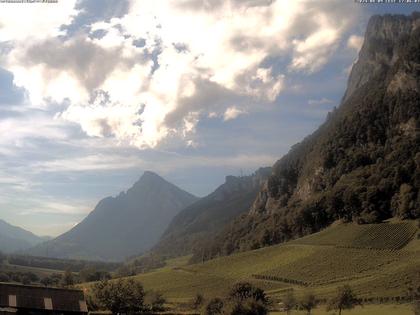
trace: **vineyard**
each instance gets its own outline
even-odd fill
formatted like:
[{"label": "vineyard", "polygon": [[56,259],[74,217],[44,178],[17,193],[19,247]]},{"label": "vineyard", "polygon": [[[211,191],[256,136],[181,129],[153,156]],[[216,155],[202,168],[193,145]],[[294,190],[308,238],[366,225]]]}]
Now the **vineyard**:
[{"label": "vineyard", "polygon": [[308,285],[318,285],[340,281],[346,281],[372,275],[378,271],[383,267],[396,262],[404,256],[400,253],[396,251],[366,250],[347,248],[341,248],[319,247],[317,251],[302,259],[296,261],[292,264],[283,265],[259,274],[268,278],[284,279],[285,283],[289,278],[291,282],[300,283]]},{"label": "vineyard", "polygon": [[339,285],[350,284],[359,295],[365,299],[374,301],[387,300],[397,301],[403,299],[408,287],[415,282],[420,282],[420,240],[415,236],[417,229],[417,222],[401,222],[362,226],[351,224],[336,225],[316,234],[284,244],[236,254],[231,256],[214,259],[201,264],[187,265],[188,257],[171,261],[167,266],[158,270],[136,276],[144,285],[146,289],[159,291],[173,302],[185,302],[199,292],[208,297],[223,295],[230,286],[239,281],[248,281],[256,284],[274,298],[283,296],[288,290],[293,289],[297,295],[311,289],[320,298],[330,297]]},{"label": "vineyard", "polygon": [[407,245],[415,235],[417,230],[417,226],[416,222],[399,222],[397,223],[388,223],[363,225],[349,224],[343,224],[332,227],[318,233],[293,241],[294,244],[319,245],[326,245],[342,247],[376,249],[386,249],[393,250],[400,249]]}]

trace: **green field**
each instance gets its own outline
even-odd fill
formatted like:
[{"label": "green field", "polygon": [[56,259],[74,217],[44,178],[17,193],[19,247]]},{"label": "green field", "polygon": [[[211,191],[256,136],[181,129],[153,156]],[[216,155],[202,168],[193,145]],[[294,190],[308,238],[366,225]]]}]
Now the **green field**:
[{"label": "green field", "polygon": [[[224,295],[235,282],[248,281],[254,283],[265,290],[276,305],[287,291],[294,290],[297,297],[308,291],[312,292],[320,299],[329,299],[340,285],[349,284],[361,299],[370,305],[346,314],[412,314],[408,305],[398,305],[406,299],[408,287],[420,283],[420,244],[418,223],[413,221],[404,222],[391,222],[375,225],[336,224],[325,230],[306,237],[283,244],[214,259],[201,264],[188,265],[189,257],[182,257],[168,261],[167,266],[155,271],[134,276],[144,284],[146,290],[160,291],[170,302],[176,305],[188,302],[199,292],[207,298]],[[327,314],[321,309],[315,311],[314,314]],[[389,303],[384,305],[372,305],[379,303]]]},{"label": "green field", "polygon": [[[413,313],[411,305],[404,304],[400,305],[388,305],[369,305],[361,307],[356,307],[355,309],[348,311],[343,311],[342,314],[345,315],[412,315]],[[312,315],[331,315],[336,314],[332,311],[328,312],[323,308],[321,307],[313,310]],[[302,311],[295,311],[291,314],[298,315],[306,315],[306,313]],[[271,312],[270,315],[285,315],[285,312]]]},{"label": "green field", "polygon": [[62,270],[58,270],[43,268],[32,267],[26,266],[15,265],[6,263],[7,264],[3,264],[0,268],[0,272],[16,272],[23,273],[30,272],[35,274],[40,278],[53,275],[54,274],[62,274],[65,272]]}]

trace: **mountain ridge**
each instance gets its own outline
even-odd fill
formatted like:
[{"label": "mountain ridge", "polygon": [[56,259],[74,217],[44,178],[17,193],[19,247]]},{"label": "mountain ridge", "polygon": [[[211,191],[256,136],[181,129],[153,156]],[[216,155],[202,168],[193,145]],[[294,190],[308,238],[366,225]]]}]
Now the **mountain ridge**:
[{"label": "mountain ridge", "polygon": [[[411,219],[420,217],[420,116],[420,14],[415,12],[411,16],[389,15],[372,17],[368,24],[363,45],[349,77],[348,86],[340,107],[329,114],[325,123],[312,134],[296,145],[273,166],[273,173],[258,194],[249,212],[236,220],[212,241],[207,244],[205,258],[210,258],[239,251],[253,249],[279,243],[318,231],[336,220],[353,221],[363,224],[379,222],[394,216]],[[194,259],[199,260],[202,254],[197,252]]]},{"label": "mountain ridge", "polygon": [[248,210],[256,196],[262,182],[268,177],[271,172],[271,168],[267,167],[259,169],[251,175],[238,177],[232,176],[226,176],[225,182],[208,195],[202,198],[183,210],[177,215],[173,219],[162,236],[158,244],[153,247],[152,252],[165,256],[178,256],[190,254],[195,250],[199,250],[207,240],[213,237],[234,218]]},{"label": "mountain ridge", "polygon": [[89,213],[85,219],[73,228],[54,239],[30,250],[26,253],[31,254],[61,258],[80,258],[92,260],[122,260],[130,256],[138,254],[149,249],[158,239],[169,221],[173,216],[198,198],[172,184],[153,172],[146,171],[134,185],[126,191],[121,193],[115,197],[107,197],[99,201],[96,207]]},{"label": "mountain ridge", "polygon": [[17,251],[24,250],[43,242],[44,238],[36,235],[24,229],[17,226],[12,225],[1,219],[0,220],[0,251],[7,253],[11,253]]}]

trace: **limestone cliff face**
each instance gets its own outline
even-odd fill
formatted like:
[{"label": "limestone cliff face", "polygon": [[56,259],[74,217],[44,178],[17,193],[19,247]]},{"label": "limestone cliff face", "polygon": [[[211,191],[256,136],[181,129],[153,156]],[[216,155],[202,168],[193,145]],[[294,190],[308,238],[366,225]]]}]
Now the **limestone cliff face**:
[{"label": "limestone cliff face", "polygon": [[272,174],[262,186],[248,214],[238,219],[223,232],[211,246],[207,257],[269,245],[317,231],[338,219],[363,223],[374,223],[395,216],[403,218],[416,218],[420,216],[420,13],[415,13],[410,16],[392,15],[372,17],[368,24],[363,45],[349,77],[347,90],[338,109],[329,114],[324,124],[311,135],[292,147],[288,153],[275,163]]},{"label": "limestone cliff face", "polygon": [[[343,101],[345,101],[359,88],[365,84],[372,78],[381,75],[385,76],[388,71],[400,58],[399,43],[404,38],[409,38],[420,26],[420,20],[417,14],[413,14],[413,16],[396,15],[374,16],[369,22],[365,36],[364,43],[359,54],[359,58],[352,70],[349,78],[348,85]],[[391,84],[390,88],[393,92],[398,88],[402,88],[415,86],[417,81],[403,72],[395,73],[395,77]]]},{"label": "limestone cliff face", "polygon": [[[343,98],[341,107],[351,106],[351,104],[346,105],[352,95],[372,81],[379,77],[386,82],[386,94],[389,95],[411,91],[416,93],[420,92],[420,83],[419,76],[420,66],[415,56],[403,56],[401,48],[402,42],[408,41],[420,28],[420,14],[415,13],[411,16],[397,15],[373,16],[370,20],[365,35],[364,43],[360,51],[358,59],[354,65],[349,77],[347,89]],[[315,147],[317,135],[323,132],[331,124],[327,121],[318,131],[293,148],[289,154],[277,162],[273,168],[275,173],[263,186],[251,208],[251,214],[262,212],[272,213],[286,205],[288,200],[292,198],[299,200],[307,200],[313,193],[326,188],[326,183],[322,181],[325,173],[324,162],[319,156],[319,148]],[[406,135],[416,136],[419,132],[418,120],[412,118],[408,120],[399,122],[399,127],[402,133]],[[290,179],[290,173],[294,173],[298,178]],[[307,156],[303,156],[305,150],[306,146]]]}]

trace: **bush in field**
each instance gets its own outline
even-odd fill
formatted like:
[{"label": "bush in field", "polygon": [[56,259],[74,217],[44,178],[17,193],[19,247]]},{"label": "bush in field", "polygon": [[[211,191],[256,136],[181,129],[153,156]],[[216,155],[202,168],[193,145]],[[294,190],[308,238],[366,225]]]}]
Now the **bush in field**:
[{"label": "bush in field", "polygon": [[204,310],[204,315],[216,315],[223,314],[223,310],[224,304],[223,300],[219,298],[212,298],[207,304]]},{"label": "bush in field", "polygon": [[247,282],[242,282],[234,285],[231,289],[229,293],[225,309],[225,313],[232,315],[264,315],[268,313],[268,299],[263,290]]},{"label": "bush in field", "polygon": [[360,301],[352,290],[350,286],[346,285],[345,286],[339,287],[335,296],[329,301],[327,309],[330,310],[337,310],[339,311],[339,315],[341,315],[342,310],[348,310],[352,309],[357,305],[361,305]]},{"label": "bush in field", "polygon": [[293,293],[293,292],[289,291],[282,300],[284,312],[285,310],[287,314],[290,315],[292,310],[296,307],[297,303],[296,299]]},{"label": "bush in field", "polygon": [[145,303],[149,309],[153,312],[161,312],[165,310],[164,303],[165,305],[166,301],[162,294],[159,292],[151,291],[147,293],[145,297]]},{"label": "bush in field", "polygon": [[205,301],[205,299],[203,295],[199,293],[193,298],[193,299],[191,303],[194,310],[199,310],[203,305]]},{"label": "bush in field", "polygon": [[129,314],[145,312],[146,308],[144,302],[145,294],[142,284],[131,279],[129,280],[124,280],[120,279],[115,281],[107,281],[107,280],[96,283],[93,287],[93,293],[100,306],[105,309],[110,310],[113,314],[122,313]]},{"label": "bush in field", "polygon": [[260,302],[266,303],[269,301],[268,300],[263,290],[247,282],[242,282],[234,285],[231,289],[229,293],[229,299],[236,301],[241,302],[245,300],[250,299]]},{"label": "bush in field", "polygon": [[91,292],[87,294],[86,293],[85,299],[86,297],[86,302],[88,310],[91,312],[98,311],[100,308],[100,306],[95,296],[91,294],[93,293]]},{"label": "bush in field", "polygon": [[66,287],[74,285],[75,283],[74,279],[73,274],[70,270],[67,270],[64,274],[61,281],[61,285],[64,287]]},{"label": "bush in field", "polygon": [[420,315],[420,300],[416,300],[415,302],[414,300],[413,307],[414,315]]},{"label": "bush in field", "polygon": [[8,274],[4,273],[0,273],[0,282],[9,282],[10,280],[10,278]]},{"label": "bush in field", "polygon": [[231,288],[227,297],[223,300],[219,298],[210,300],[205,308],[204,313],[206,315],[220,314],[233,315],[266,315],[268,312],[268,299],[263,290],[249,283],[245,282],[243,283],[238,283]]},{"label": "bush in field", "polygon": [[312,310],[315,308],[318,302],[314,294],[307,292],[299,301],[299,307],[306,311],[308,315],[310,315]]},{"label": "bush in field", "polygon": [[79,277],[82,282],[90,282],[106,280],[110,280],[111,276],[109,272],[102,270],[98,270],[93,267],[87,267],[82,269],[79,273]]}]

